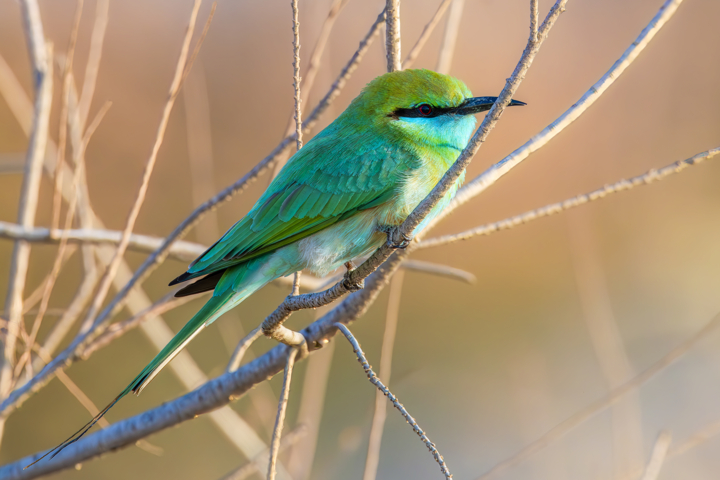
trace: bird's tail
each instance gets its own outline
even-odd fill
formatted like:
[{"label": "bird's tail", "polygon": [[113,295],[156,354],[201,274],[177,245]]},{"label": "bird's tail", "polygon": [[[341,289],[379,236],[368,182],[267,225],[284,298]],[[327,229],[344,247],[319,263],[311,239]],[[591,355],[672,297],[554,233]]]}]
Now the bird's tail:
[{"label": "bird's tail", "polygon": [[[246,298],[279,275],[273,275],[248,282],[238,292],[231,288],[218,288],[213,296],[208,301],[120,394],[85,425],[66,440],[24,468],[29,467],[50,455],[52,459],[64,449],[77,441],[86,433],[120,400],[131,392],[138,395],[157,374],[202,330],[224,313],[238,304]],[[229,272],[226,285],[231,285],[239,277],[243,277],[248,271]],[[222,292],[218,295],[218,289]]]}]

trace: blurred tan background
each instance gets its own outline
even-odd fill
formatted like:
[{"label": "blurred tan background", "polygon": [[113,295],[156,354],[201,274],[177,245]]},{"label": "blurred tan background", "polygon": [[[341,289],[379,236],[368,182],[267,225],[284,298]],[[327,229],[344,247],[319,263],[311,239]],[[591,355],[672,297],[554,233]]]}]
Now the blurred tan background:
[{"label": "blurred tan background", "polygon": [[[391,387],[443,453],[456,479],[473,479],[627,379],[639,373],[706,324],[720,309],[720,161],[713,160],[665,180],[505,232],[418,253],[415,257],[469,270],[479,278],[474,286],[410,271],[405,275]],[[498,184],[444,221],[432,234],[453,232],[517,214],[687,157],[720,144],[720,2],[687,0],[635,63],[585,115]],[[109,228],[121,229],[134,199],[171,80],[191,1],[111,1],[107,35],[91,117],[107,99],[114,103],[89,145],[87,156],[90,195],[96,212]],[[292,110],[290,2],[221,0],[192,75],[206,78],[211,126],[215,192],[233,182],[267,154],[282,137]],[[658,432],[667,428],[678,443],[720,419],[720,334],[713,335],[610,410],[604,411],[524,462],[498,475],[500,479],[612,479],[645,463]],[[469,179],[516,148],[571,106],[620,56],[660,7],[661,0],[570,1],[516,96],[529,106],[508,111],[474,160]],[[160,457],[132,447],[53,476],[58,479],[217,478],[246,461],[204,416],[147,439],[165,451]],[[312,474],[313,479],[361,479],[375,395],[345,340],[336,341]],[[527,1],[467,0],[450,73],[464,80],[476,95],[497,95],[516,62],[528,36]],[[194,198],[188,151],[185,104],[180,94],[135,232],[165,236],[204,198]],[[4,464],[59,442],[87,420],[88,414],[56,379],[8,420],[0,452]],[[156,352],[137,329],[86,361],[75,364],[67,372],[97,405],[105,405]],[[221,373],[237,340],[261,321],[287,294],[287,289],[270,285],[199,336],[188,349],[209,376]],[[382,2],[350,0],[335,25],[306,113],[326,91],[382,7]],[[379,479],[440,478],[437,466],[397,412],[389,410],[378,474]],[[31,95],[30,68],[17,1],[0,1],[0,52]],[[719,436],[666,461],[660,479],[715,479],[720,468]],[[185,393],[169,369],[159,376],[141,397],[124,400],[108,414],[112,423]],[[322,122],[322,127],[337,115],[368,81],[385,71],[383,42],[376,39],[364,61]],[[46,35],[64,53],[76,3],[68,0],[42,1],[41,9]],[[387,293],[352,327],[372,363],[378,365]],[[0,97],[0,161],[8,165],[23,159],[27,140],[5,102]],[[407,52],[440,2],[416,0],[401,3],[403,51]],[[300,0],[303,69],[331,1]],[[268,175],[218,210],[217,226],[224,231],[250,208],[268,182]],[[0,176],[0,220],[15,222],[22,176],[9,167]],[[80,262],[77,253],[61,276],[50,306],[65,307],[79,283]],[[273,419],[247,396],[231,404],[268,441]],[[96,2],[86,1],[79,35],[75,72],[82,80]],[[50,268],[56,246],[34,245],[27,291],[35,288]],[[168,281],[186,268],[183,263],[170,260],[143,284],[153,299],[166,294]],[[445,22],[437,28],[414,66],[434,69]],[[288,428],[295,426],[307,361],[298,365],[289,406]],[[0,292],[6,292],[12,242],[0,239]],[[44,177],[37,225],[50,224],[51,183]],[[164,316],[176,330],[201,304],[197,300]],[[187,239],[208,243],[217,227],[205,220]],[[306,312],[293,316],[289,326],[299,328],[314,318]],[[57,137],[58,76],[50,135]],[[129,252],[125,258],[136,268],[145,256]],[[263,338],[253,347],[256,355],[273,345]],[[210,2],[202,7],[200,22],[205,22]],[[277,394],[281,378],[269,382]]]}]

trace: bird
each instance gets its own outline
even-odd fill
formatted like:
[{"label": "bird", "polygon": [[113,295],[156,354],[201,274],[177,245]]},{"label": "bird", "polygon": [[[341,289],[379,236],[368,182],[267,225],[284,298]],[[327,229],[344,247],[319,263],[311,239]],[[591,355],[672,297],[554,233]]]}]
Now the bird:
[{"label": "bird", "polygon": [[[186,296],[213,290],[212,296],[173,338],[111,403],[71,437],[45,454],[54,456],[81,437],[121,399],[130,393],[139,394],[158,373],[203,329],[271,281],[297,271],[308,270],[318,276],[324,276],[353,260],[370,254],[386,241],[388,229],[399,225],[429,193],[466,147],[476,125],[475,114],[489,110],[498,97],[475,97],[461,80],[426,69],[411,69],[386,73],[373,79],[337,118],[292,156],[245,217],[236,223],[169,285],[195,280],[178,291],[175,296]],[[464,180],[464,172],[413,232],[417,234],[447,206]],[[512,99],[508,106],[527,105]]]}]

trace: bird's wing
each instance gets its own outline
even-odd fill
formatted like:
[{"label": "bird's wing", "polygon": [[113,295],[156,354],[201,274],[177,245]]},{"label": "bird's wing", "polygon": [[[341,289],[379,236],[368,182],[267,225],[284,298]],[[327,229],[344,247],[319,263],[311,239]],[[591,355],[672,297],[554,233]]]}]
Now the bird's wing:
[{"label": "bird's wing", "polygon": [[399,183],[407,172],[418,167],[420,163],[413,154],[399,147],[377,146],[348,141],[338,142],[326,137],[316,137],[294,156],[247,215],[233,226],[211,247],[191,264],[187,272],[176,279],[175,283],[219,271],[277,249],[315,233],[353,215],[359,211],[383,204],[393,196]]}]

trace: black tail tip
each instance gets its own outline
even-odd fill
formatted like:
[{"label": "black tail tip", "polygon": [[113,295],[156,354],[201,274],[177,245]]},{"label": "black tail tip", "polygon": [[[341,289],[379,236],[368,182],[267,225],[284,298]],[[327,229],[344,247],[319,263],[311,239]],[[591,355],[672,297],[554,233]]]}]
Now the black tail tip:
[{"label": "black tail tip", "polygon": [[180,275],[173,280],[167,285],[169,286],[173,286],[186,281],[190,279],[191,275],[189,272],[184,272],[184,273]]}]

